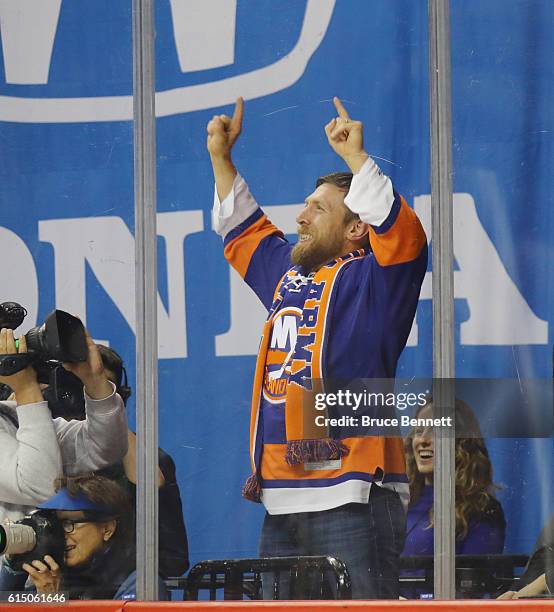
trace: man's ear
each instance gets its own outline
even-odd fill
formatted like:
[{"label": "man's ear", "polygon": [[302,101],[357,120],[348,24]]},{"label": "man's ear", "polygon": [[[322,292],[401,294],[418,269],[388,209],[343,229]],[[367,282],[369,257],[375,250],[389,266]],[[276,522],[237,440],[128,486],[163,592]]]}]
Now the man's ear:
[{"label": "man's ear", "polygon": [[353,221],[348,225],[347,232],[347,239],[354,242],[365,239],[369,232],[369,224],[365,223],[359,219]]},{"label": "man's ear", "polygon": [[114,518],[113,520],[107,521],[104,523],[103,534],[103,539],[105,542],[109,541],[114,534],[116,530],[117,526],[117,522]]}]

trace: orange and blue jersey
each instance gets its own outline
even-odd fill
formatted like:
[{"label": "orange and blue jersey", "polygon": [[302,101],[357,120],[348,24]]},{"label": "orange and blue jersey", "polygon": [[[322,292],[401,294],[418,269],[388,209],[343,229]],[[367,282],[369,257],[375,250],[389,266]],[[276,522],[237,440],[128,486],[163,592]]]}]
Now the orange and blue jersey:
[{"label": "orange and blue jersey", "polygon": [[318,376],[325,380],[393,379],[397,362],[409,335],[427,265],[427,245],[425,235],[417,216],[370,158],[354,178],[344,203],[370,225],[370,250],[360,250],[342,257],[326,266],[331,271],[326,289],[319,273],[307,273],[291,264],[290,255],[293,247],[270,221],[253,199],[244,180],[237,175],[231,195],[222,204],[216,199],[213,227],[223,236],[225,257],[253,290],[270,313],[271,326],[263,368],[258,410],[253,418],[251,450],[253,465],[257,467],[262,485],[262,501],[271,514],[325,510],[352,502],[367,503],[371,483],[376,475],[382,485],[396,489],[406,502],[408,489],[402,443],[400,437],[358,436],[351,429],[335,430],[333,435],[348,447],[349,453],[336,460],[290,465],[284,460],[287,444],[286,399],[291,383],[313,375],[310,367],[298,368],[304,350],[312,350],[313,336],[309,329],[317,327],[320,341],[317,366]]}]

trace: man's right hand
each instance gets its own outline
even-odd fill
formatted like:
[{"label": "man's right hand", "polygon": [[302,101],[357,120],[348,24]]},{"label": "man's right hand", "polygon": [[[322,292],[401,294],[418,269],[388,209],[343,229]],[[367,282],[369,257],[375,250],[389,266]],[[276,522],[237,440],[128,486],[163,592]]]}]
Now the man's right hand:
[{"label": "man's right hand", "polygon": [[226,115],[215,115],[207,126],[207,148],[212,158],[230,158],[232,148],[241,133],[242,125],[244,103],[243,98],[239,97],[236,102],[233,117],[231,118]]},{"label": "man's right hand", "polygon": [[98,400],[105,399],[113,394],[113,387],[108,378],[97,346],[85,328],[85,333],[88,351],[87,361],[83,362],[64,362],[63,367],[75,375],[82,381],[86,393],[90,398]]},{"label": "man's right hand", "polygon": [[210,155],[218,196],[221,203],[227,197],[233,188],[234,181],[237,171],[231,159],[231,151],[242,130],[242,125],[244,102],[242,98],[238,98],[235,107],[234,113],[232,118],[225,115],[215,115],[207,126],[207,148]]}]

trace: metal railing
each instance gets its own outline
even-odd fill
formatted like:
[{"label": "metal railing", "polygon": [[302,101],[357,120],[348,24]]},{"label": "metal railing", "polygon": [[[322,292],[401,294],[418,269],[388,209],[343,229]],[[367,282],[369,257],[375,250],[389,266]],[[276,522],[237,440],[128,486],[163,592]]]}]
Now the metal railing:
[{"label": "metal railing", "polygon": [[[345,564],[337,558],[326,556],[303,556],[301,557],[284,557],[202,561],[196,564],[190,571],[187,577],[169,579],[165,583],[170,590],[182,590],[186,600],[197,600],[201,590],[208,591],[210,600],[216,600],[219,592],[223,591],[223,600],[263,599],[262,582],[271,586],[271,596],[264,599],[306,599],[306,589],[310,589],[310,599],[351,599],[351,581]],[[288,586],[283,594],[282,583]]]}]

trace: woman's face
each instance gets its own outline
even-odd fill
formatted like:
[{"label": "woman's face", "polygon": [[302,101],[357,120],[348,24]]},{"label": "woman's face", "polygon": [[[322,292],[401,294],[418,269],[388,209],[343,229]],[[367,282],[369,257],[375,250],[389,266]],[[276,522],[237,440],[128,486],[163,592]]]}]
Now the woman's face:
[{"label": "woman's face", "polygon": [[63,526],[65,534],[65,563],[67,567],[75,567],[89,562],[94,554],[102,550],[115,531],[115,521],[92,522],[86,519],[85,514],[81,511],[58,511],[57,515]]},{"label": "woman's face", "polygon": [[[433,432],[433,428],[415,428],[412,440],[412,448],[418,472],[425,476],[425,484],[431,484],[433,480],[434,461]],[[417,418],[432,418],[432,406],[430,405],[422,409]]]}]

